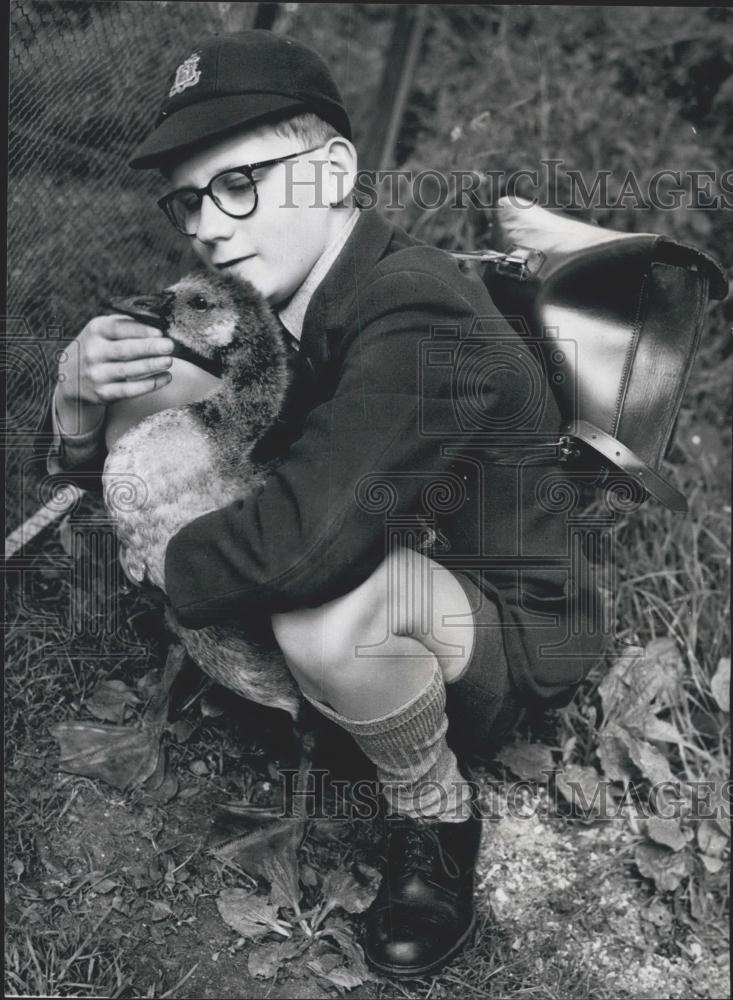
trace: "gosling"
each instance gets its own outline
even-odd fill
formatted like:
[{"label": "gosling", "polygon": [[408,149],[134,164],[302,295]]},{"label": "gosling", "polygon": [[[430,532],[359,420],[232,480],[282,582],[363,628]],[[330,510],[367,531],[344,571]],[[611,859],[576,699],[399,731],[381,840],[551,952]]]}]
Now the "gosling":
[{"label": "gosling", "polygon": [[[226,505],[261,488],[270,469],[250,458],[255,445],[275,422],[288,386],[286,351],[273,316],[264,300],[250,284],[235,282],[227,277],[193,272],[159,295],[127,300],[131,314],[142,301],[148,314],[152,308],[166,334],[189,355],[199,356],[210,370],[220,367],[221,380],[205,399],[150,414],[124,432],[109,450],[103,472],[104,501],[119,536],[121,565],[130,580],[139,585],[146,580],[165,592],[164,561],[167,542],[181,528],[202,514]],[[303,700],[280,651],[255,641],[234,624],[193,630],[183,627],[168,604],[165,619],[194,662],[215,681],[254,702],[283,709],[297,721]]]}]

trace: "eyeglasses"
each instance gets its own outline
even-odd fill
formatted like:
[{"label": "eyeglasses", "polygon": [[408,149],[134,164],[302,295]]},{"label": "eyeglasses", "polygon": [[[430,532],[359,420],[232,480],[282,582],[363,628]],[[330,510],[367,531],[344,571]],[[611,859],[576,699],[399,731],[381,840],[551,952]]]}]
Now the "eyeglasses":
[{"label": "eyeglasses", "polygon": [[317,146],[283,156],[226,170],[214,176],[204,188],[185,187],[174,191],[159,199],[157,204],[177,230],[184,235],[193,236],[197,233],[203,196],[208,195],[217,207],[228,216],[239,219],[248,217],[254,213],[258,204],[257,185],[253,176],[255,171],[272,166],[314,151],[321,146]]}]

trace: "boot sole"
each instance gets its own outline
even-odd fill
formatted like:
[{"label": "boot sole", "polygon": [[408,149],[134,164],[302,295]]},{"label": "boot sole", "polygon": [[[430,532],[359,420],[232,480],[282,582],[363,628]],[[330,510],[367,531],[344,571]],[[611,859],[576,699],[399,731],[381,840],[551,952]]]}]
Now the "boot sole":
[{"label": "boot sole", "polygon": [[408,968],[401,966],[394,966],[380,963],[373,960],[365,953],[366,963],[374,970],[394,978],[413,979],[437,971],[454,958],[462,949],[475,929],[478,915],[474,913],[471,922],[466,930],[453,946],[450,951],[435,961],[423,966],[412,966]]}]

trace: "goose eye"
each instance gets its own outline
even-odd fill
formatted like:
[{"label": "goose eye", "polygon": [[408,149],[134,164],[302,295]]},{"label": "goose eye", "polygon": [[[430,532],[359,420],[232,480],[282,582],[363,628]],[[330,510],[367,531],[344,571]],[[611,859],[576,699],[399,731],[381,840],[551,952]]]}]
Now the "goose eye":
[{"label": "goose eye", "polygon": [[193,309],[200,311],[205,311],[208,307],[208,303],[206,299],[201,295],[196,295],[190,300],[190,304]]}]

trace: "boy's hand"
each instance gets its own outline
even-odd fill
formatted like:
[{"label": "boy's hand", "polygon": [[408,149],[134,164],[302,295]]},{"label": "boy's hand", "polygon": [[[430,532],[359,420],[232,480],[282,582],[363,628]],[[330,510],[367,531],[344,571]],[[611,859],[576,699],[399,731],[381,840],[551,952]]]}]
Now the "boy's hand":
[{"label": "boy's hand", "polygon": [[57,411],[61,423],[67,430],[80,423],[76,432],[81,433],[98,423],[106,407],[116,401],[145,395],[167,384],[172,377],[169,371],[174,343],[155,327],[143,325],[130,317],[119,315],[108,315],[93,318],[64,352],[65,358],[59,364],[58,386],[56,391]]}]

